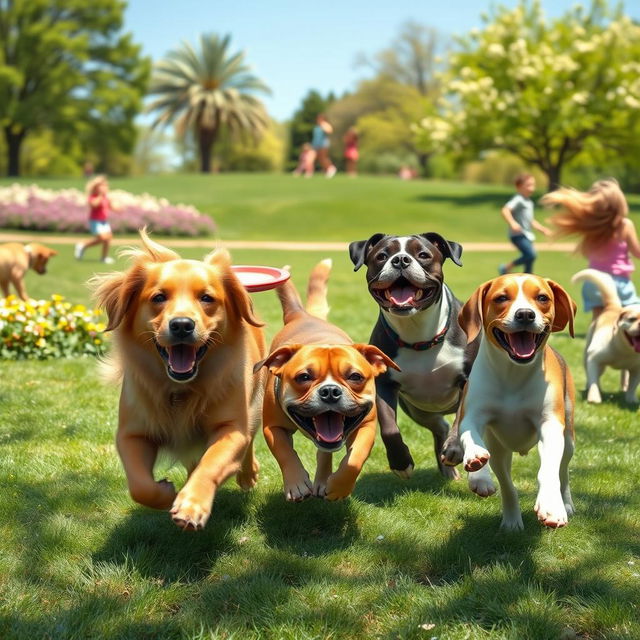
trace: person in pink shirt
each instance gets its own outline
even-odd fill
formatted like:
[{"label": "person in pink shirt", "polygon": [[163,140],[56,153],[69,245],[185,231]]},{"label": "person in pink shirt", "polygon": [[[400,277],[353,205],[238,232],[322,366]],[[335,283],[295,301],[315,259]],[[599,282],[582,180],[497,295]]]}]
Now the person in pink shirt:
[{"label": "person in pink shirt", "polygon": [[[558,236],[575,235],[581,237],[577,249],[588,259],[589,267],[608,273],[614,280],[619,297],[623,306],[640,303],[636,290],[631,278],[634,268],[631,257],[640,258],[640,244],[634,223],[628,216],[628,207],[625,197],[616,180],[612,178],[595,182],[587,192],[581,192],[575,189],[561,188],[542,197],[541,202],[546,206],[559,206],[560,210],[553,215],[550,221],[557,231]],[[594,320],[603,310],[602,300],[596,286],[590,282],[584,282],[582,292],[583,301],[586,311],[592,310]]]},{"label": "person in pink shirt", "polygon": [[74,254],[76,259],[81,260],[86,249],[92,246],[102,245],[102,263],[111,264],[115,261],[108,255],[112,234],[111,228],[108,221],[108,215],[110,207],[110,202],[108,196],[108,182],[105,176],[99,175],[88,182],[86,189],[88,195],[89,213],[89,227],[93,238],[83,243],[81,242],[76,244]]}]

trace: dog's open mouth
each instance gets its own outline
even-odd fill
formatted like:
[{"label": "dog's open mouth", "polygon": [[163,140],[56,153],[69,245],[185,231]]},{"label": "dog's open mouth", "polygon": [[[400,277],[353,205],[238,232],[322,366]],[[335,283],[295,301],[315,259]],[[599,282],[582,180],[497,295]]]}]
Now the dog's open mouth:
[{"label": "dog's open mouth", "polygon": [[547,330],[540,333],[536,333],[527,331],[509,332],[504,332],[496,328],[493,328],[494,335],[499,344],[505,349],[512,360],[519,363],[526,363],[531,361],[547,335]]},{"label": "dog's open mouth", "polygon": [[314,416],[304,416],[289,407],[288,413],[300,427],[311,436],[318,448],[328,451],[336,451],[340,449],[348,436],[362,421],[369,412],[369,408],[354,416],[348,416],[332,411],[323,412]]},{"label": "dog's open mouth", "polygon": [[409,310],[424,306],[432,300],[436,293],[437,287],[433,286],[424,288],[420,288],[402,276],[397,280],[388,288],[372,288],[371,291],[373,296],[380,305],[386,308],[390,308],[396,310]]},{"label": "dog's open mouth", "polygon": [[627,340],[636,353],[640,353],[640,335],[632,335],[625,331],[624,333]]},{"label": "dog's open mouth", "polygon": [[166,347],[162,346],[156,342],[156,346],[162,358],[167,364],[167,374],[173,380],[180,382],[185,382],[191,380],[197,375],[198,363],[202,358],[207,350],[206,344],[199,347],[191,344],[177,344]]}]

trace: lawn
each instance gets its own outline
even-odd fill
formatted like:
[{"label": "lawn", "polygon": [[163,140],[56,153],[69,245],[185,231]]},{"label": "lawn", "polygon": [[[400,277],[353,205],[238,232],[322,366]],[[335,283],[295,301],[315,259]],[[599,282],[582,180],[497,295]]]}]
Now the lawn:
[{"label": "lawn", "polygon": [[[418,466],[412,479],[403,482],[388,471],[382,443],[378,441],[351,498],[338,504],[314,500],[288,505],[282,496],[280,471],[259,434],[256,440],[261,476],[257,489],[245,495],[231,482],[218,493],[211,520],[202,533],[180,532],[165,514],[132,504],[113,442],[117,413],[117,389],[102,385],[93,359],[1,363],[0,400],[0,474],[4,497],[0,513],[0,638],[22,639],[149,638],[396,639],[635,639],[640,637],[640,514],[637,411],[624,407],[613,371],[604,376],[605,402],[596,408],[583,401],[584,376],[581,361],[587,317],[579,311],[574,341],[564,332],[551,338],[569,362],[580,394],[576,414],[577,449],[570,471],[577,512],[566,529],[544,530],[533,515],[538,453],[514,460],[514,480],[520,491],[526,531],[516,534],[499,533],[500,503],[497,495],[484,501],[469,492],[465,482],[444,482],[435,470],[431,435],[402,417],[401,426]],[[503,240],[504,230],[497,210],[509,190],[432,182],[403,183],[390,179],[293,180],[288,176],[190,176],[123,181],[114,185],[194,204],[217,218],[223,239],[352,240],[380,230],[405,232],[436,231],[456,241]],[[358,340],[367,340],[377,309],[366,293],[363,272],[354,273],[346,252],[233,251],[236,263],[292,264],[294,281],[302,288],[311,265],[327,255],[335,261],[330,286],[331,319]],[[27,286],[36,298],[58,291],[74,302],[90,301],[83,282],[103,265],[93,261],[74,262],[69,245],[61,245],[46,277],[29,274]],[[494,276],[496,265],[510,253],[467,252],[462,269],[446,262],[446,279],[458,296],[465,299],[479,283]],[[547,251],[539,257],[537,272],[553,277],[578,298],[579,291],[569,283],[570,275],[585,265],[580,257]],[[273,291],[252,295],[271,337],[281,324],[280,310]],[[299,435],[295,440],[306,464],[312,469],[313,446]],[[205,240],[203,247],[182,250],[184,257],[200,257],[213,243]],[[159,470],[180,485],[185,474],[177,467]],[[39,181],[42,186],[64,185],[55,181]]]}]

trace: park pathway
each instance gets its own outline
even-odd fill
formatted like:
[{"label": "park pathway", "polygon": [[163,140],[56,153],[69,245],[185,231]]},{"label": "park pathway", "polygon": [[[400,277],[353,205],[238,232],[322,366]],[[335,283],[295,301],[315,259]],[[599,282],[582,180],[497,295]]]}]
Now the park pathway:
[{"label": "park pathway", "polygon": [[[348,250],[348,242],[316,242],[229,240],[206,238],[176,238],[170,237],[160,239],[161,244],[174,247],[201,247],[208,250],[219,247],[230,249],[280,250],[287,251],[331,251],[342,252]],[[0,243],[9,242],[22,242],[26,243],[30,241],[53,244],[73,245],[78,242],[86,240],[88,236],[36,234],[31,234],[22,232],[0,232]],[[506,242],[463,242],[464,252],[514,251],[513,244]],[[536,244],[536,250],[541,251],[572,252],[576,246],[572,243],[556,243],[542,242]],[[135,238],[114,238],[112,244],[116,246],[125,246],[135,244]]]}]

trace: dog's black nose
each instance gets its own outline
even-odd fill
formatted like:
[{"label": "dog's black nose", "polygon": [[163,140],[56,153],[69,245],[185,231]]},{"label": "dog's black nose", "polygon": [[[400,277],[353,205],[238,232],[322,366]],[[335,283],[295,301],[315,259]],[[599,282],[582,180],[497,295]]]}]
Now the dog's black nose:
[{"label": "dog's black nose", "polygon": [[320,388],[318,392],[321,399],[326,402],[331,403],[335,403],[339,401],[342,396],[342,388],[336,385],[332,385],[328,384]]},{"label": "dog's black nose", "polygon": [[396,255],[391,259],[391,263],[394,267],[399,268],[404,268],[408,267],[411,263],[412,259],[408,254],[399,254],[401,255]]},{"label": "dog's black nose", "polygon": [[190,336],[194,332],[195,326],[195,322],[191,319],[187,317],[178,317],[170,320],[169,325],[169,329],[172,335],[180,338]]},{"label": "dog's black nose", "polygon": [[514,316],[517,321],[523,323],[531,323],[535,320],[536,316],[535,312],[529,308],[521,308],[516,310]]}]

